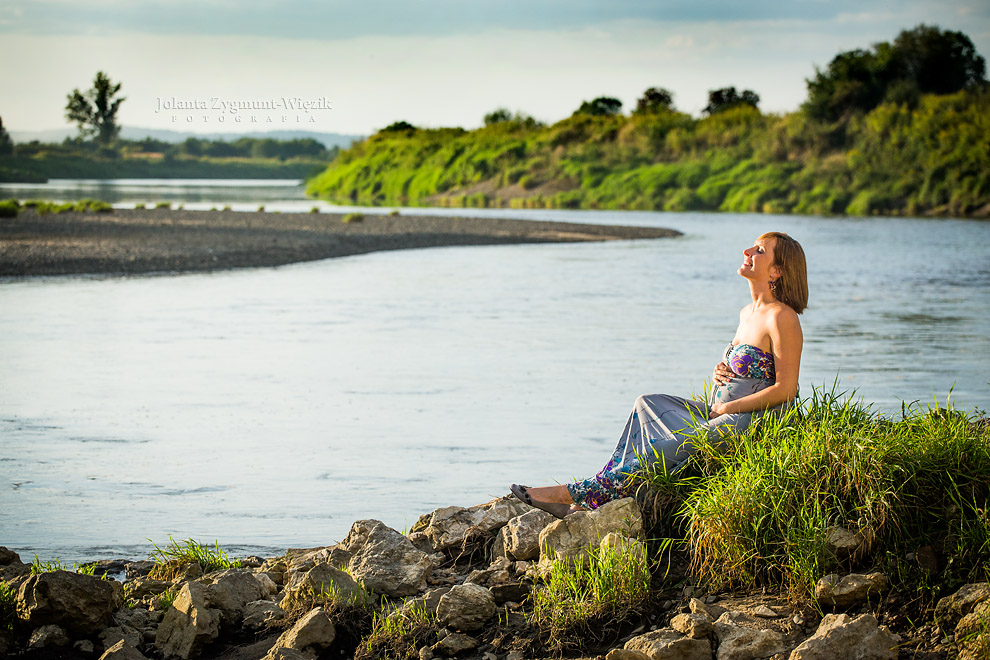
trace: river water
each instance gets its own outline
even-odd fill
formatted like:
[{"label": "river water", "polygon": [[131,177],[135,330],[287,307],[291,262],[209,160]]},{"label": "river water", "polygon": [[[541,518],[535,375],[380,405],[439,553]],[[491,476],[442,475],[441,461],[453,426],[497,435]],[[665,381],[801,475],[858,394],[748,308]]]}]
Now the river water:
[{"label": "river water", "polygon": [[[802,242],[808,255],[811,302],[802,319],[805,341],[800,383],[805,396],[816,386],[851,391],[881,411],[898,414],[903,403],[953,400],[958,409],[986,409],[990,394],[990,223],[976,221],[644,212],[407,209],[402,213],[503,215],[524,218],[669,227],[685,232],[683,238],[603,243],[442,248],[379,253],[289,266],[214,273],[133,277],[61,277],[0,281],[0,544],[43,558],[143,557],[170,535],[220,543],[238,553],[280,553],[287,547],[323,545],[342,539],[354,519],[377,518],[400,530],[437,506],[477,504],[507,493],[511,482],[541,485],[592,475],[605,462],[638,393],[700,393],[749,298],[745,282],[736,275],[742,252],[764,230],[785,230]],[[229,204],[255,209],[260,199],[236,197],[236,186],[260,194],[258,185],[194,183],[186,209]],[[162,184],[137,183],[138,191],[98,195],[69,181],[65,198],[102,197],[123,206],[162,200]],[[306,211],[315,203],[284,183],[263,191],[268,210]],[[0,185],[0,196],[58,198],[52,191]]]}]

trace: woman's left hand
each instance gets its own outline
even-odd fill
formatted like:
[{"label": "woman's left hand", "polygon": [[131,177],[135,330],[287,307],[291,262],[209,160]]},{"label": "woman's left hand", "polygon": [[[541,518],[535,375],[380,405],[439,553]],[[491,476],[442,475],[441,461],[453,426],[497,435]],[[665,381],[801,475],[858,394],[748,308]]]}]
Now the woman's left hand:
[{"label": "woman's left hand", "polygon": [[709,419],[713,419],[727,413],[726,412],[726,404],[721,402],[716,402],[711,405],[709,413]]}]

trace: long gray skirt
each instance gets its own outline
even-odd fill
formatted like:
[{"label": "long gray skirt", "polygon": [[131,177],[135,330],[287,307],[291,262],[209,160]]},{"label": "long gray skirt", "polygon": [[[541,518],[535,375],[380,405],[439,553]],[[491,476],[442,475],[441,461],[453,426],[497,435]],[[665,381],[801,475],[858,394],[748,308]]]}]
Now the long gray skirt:
[{"label": "long gray skirt", "polygon": [[[593,477],[566,485],[571,496],[577,504],[590,508],[596,508],[611,500],[631,496],[635,485],[628,477],[648,465],[661,464],[665,472],[671,473],[684,463],[696,449],[691,441],[701,432],[709,436],[743,433],[753,420],[769,412],[782,410],[793,404],[789,403],[767,410],[728,414],[708,420],[709,405],[704,400],[692,400],[665,394],[641,395],[636,401],[612,456],[601,471]],[[759,391],[774,383],[768,380],[737,377],[714,389],[713,398],[724,404]]]}]

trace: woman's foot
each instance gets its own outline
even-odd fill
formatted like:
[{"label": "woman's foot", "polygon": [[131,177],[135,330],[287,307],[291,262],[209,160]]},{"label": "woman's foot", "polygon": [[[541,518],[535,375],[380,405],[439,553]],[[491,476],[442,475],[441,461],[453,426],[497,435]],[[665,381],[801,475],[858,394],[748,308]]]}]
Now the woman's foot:
[{"label": "woman's foot", "polygon": [[534,499],[528,491],[528,487],[515,484],[510,485],[511,492],[520,500],[525,503],[536,508],[546,511],[557,518],[562,519],[571,512],[572,505],[563,503],[545,501]]}]

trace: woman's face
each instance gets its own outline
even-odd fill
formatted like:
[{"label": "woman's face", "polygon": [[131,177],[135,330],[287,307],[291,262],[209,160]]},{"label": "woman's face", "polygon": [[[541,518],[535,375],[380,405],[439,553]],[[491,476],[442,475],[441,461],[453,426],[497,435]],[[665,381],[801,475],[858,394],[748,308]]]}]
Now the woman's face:
[{"label": "woman's face", "polygon": [[771,237],[766,239],[757,239],[752,246],[743,251],[743,262],[738,271],[741,276],[756,281],[768,282],[779,277],[779,272],[774,263],[774,247],[777,239]]}]

